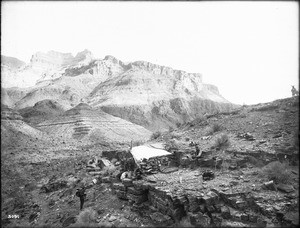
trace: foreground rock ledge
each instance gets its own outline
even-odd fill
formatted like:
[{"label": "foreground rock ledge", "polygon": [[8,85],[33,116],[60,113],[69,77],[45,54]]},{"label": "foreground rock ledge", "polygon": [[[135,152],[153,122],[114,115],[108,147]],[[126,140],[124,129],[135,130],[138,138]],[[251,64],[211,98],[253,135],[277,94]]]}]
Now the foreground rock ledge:
[{"label": "foreground rock ledge", "polygon": [[[283,201],[277,199],[284,198],[281,192],[271,191],[265,192],[257,191],[257,188],[253,187],[253,183],[239,179],[235,185],[231,185],[229,189],[226,184],[230,183],[230,178],[223,174],[210,181],[203,181],[199,171],[183,170],[179,171],[167,174],[160,173],[148,176],[141,180],[125,184],[120,182],[112,184],[114,191],[118,197],[123,200],[128,200],[132,206],[132,210],[138,211],[143,214],[142,210],[150,209],[151,213],[145,212],[146,216],[150,217],[155,224],[162,226],[168,226],[184,220],[189,222],[190,225],[208,227],[208,226],[231,227],[264,227],[268,225],[272,225],[275,217],[283,225],[294,226],[296,222],[286,220],[278,218],[278,211],[283,212],[284,208],[291,204],[292,200]],[[266,199],[268,203],[264,202]]]}]

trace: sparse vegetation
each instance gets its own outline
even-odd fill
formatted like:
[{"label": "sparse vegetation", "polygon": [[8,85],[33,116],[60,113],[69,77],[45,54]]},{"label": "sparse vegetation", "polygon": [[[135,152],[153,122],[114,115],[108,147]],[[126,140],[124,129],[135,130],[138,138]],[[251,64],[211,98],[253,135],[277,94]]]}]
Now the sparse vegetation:
[{"label": "sparse vegetation", "polygon": [[91,208],[87,208],[80,212],[81,213],[77,216],[77,220],[75,224],[70,227],[92,227],[97,225],[96,222],[97,216],[97,212]]},{"label": "sparse vegetation", "polygon": [[244,113],[239,114],[237,117],[240,118],[246,118],[248,116]]},{"label": "sparse vegetation", "polygon": [[282,183],[286,184],[290,182],[291,180],[291,170],[288,164],[286,163],[282,163],[278,161],[274,161],[276,162],[272,162],[263,167],[262,171],[261,171],[260,175],[266,177],[270,180],[272,180],[277,184]]},{"label": "sparse vegetation", "polygon": [[133,141],[132,145],[133,147],[142,145],[146,142],[142,140],[136,140],[138,141]]},{"label": "sparse vegetation", "polygon": [[181,137],[181,135],[177,133],[177,134],[173,132],[170,136],[171,136],[171,139],[180,139]]},{"label": "sparse vegetation", "polygon": [[247,158],[248,158],[248,162],[253,165],[257,167],[263,167],[264,165],[264,163],[260,160],[254,157],[249,155]]},{"label": "sparse vegetation", "polygon": [[216,123],[215,122],[212,126],[208,127],[206,134],[206,136],[211,135],[214,133],[222,130],[222,126],[220,124]]},{"label": "sparse vegetation", "polygon": [[228,169],[230,165],[230,164],[227,160],[223,160],[221,166],[222,171],[228,170]]},{"label": "sparse vegetation", "polygon": [[191,127],[199,125],[203,126],[208,124],[206,116],[202,116],[198,117],[192,121],[188,122],[187,124]]},{"label": "sparse vegetation", "polygon": [[180,122],[177,122],[176,125],[177,129],[178,128],[182,125]]},{"label": "sparse vegetation", "polygon": [[228,147],[229,147],[230,143],[229,138],[227,134],[223,134],[217,138],[215,142],[215,145],[214,145],[216,149],[224,149]]},{"label": "sparse vegetation", "polygon": [[115,173],[117,170],[117,168],[113,165],[109,166],[107,166],[103,168],[101,172],[102,172],[104,176],[107,176],[117,174]]},{"label": "sparse vegetation", "polygon": [[175,140],[170,140],[166,142],[165,145],[165,150],[169,151],[170,152],[174,150],[178,150],[179,146],[178,148],[178,145]]},{"label": "sparse vegetation", "polygon": [[154,132],[151,136],[151,140],[154,140],[160,137],[162,133],[159,131]]},{"label": "sparse vegetation", "polygon": [[[232,160],[231,159],[230,155],[224,151],[219,151],[217,152],[216,153],[217,157],[215,161],[215,169],[217,169],[217,167],[222,169],[222,171],[224,171],[228,170],[228,169],[230,165],[230,163],[228,161]],[[221,164],[221,166],[218,165]],[[220,162],[222,163],[219,163]]]},{"label": "sparse vegetation", "polygon": [[169,131],[170,133],[174,131],[174,128],[171,126],[169,126]]}]

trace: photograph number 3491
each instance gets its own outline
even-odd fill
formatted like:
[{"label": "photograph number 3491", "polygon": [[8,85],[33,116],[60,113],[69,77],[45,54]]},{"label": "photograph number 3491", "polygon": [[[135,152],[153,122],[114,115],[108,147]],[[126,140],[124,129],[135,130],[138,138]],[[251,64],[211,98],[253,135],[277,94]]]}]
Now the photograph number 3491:
[{"label": "photograph number 3491", "polygon": [[16,214],[11,214],[13,215],[8,215],[8,218],[11,219],[19,219],[20,217],[20,216]]}]

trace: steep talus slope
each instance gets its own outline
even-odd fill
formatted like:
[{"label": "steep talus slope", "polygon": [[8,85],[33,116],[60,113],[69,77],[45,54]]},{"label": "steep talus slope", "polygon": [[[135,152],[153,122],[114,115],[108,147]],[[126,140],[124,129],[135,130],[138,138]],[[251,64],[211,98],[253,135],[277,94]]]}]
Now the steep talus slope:
[{"label": "steep talus slope", "polygon": [[18,111],[9,108],[5,105],[1,104],[1,149],[5,149],[8,147],[26,147],[35,141],[39,141],[41,142],[48,141],[50,137],[45,133],[38,130],[30,126],[24,122],[22,117]]},{"label": "steep talus slope", "polygon": [[129,142],[132,140],[145,140],[149,139],[151,132],[140,126],[110,115],[100,110],[96,110],[86,104],[81,103],[75,107],[67,111],[62,115],[55,118],[43,122],[37,125],[37,128],[50,134],[54,134],[61,137],[69,139],[76,139],[93,143],[101,141],[108,141]]}]

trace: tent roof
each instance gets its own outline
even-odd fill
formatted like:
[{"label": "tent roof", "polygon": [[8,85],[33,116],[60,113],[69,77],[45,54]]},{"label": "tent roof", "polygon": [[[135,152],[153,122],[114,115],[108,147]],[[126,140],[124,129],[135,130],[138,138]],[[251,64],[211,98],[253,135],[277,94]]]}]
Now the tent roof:
[{"label": "tent roof", "polygon": [[134,147],[131,149],[131,153],[137,162],[143,159],[144,158],[149,159],[149,158],[162,156],[171,155],[171,153],[165,150],[157,148],[155,148],[150,145],[144,145],[140,146]]}]

